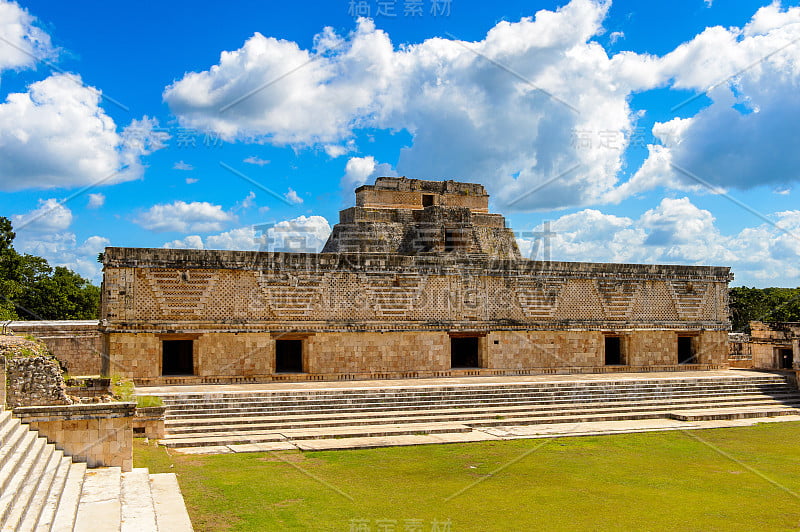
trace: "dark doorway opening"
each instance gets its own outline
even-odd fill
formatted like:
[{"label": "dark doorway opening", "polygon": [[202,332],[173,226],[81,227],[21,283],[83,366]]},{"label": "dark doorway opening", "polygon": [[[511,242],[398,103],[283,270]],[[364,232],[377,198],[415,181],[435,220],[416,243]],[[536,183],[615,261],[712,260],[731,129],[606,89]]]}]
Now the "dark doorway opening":
[{"label": "dark doorway opening", "polygon": [[793,369],[793,353],[792,349],[779,349],[778,352],[779,361],[778,359],[780,369]]},{"label": "dark doorway opening", "polygon": [[162,340],[162,375],[194,375],[193,358],[193,340]]},{"label": "dark doorway opening", "polygon": [[622,365],[621,337],[605,336],[605,365]]},{"label": "dark doorway opening", "polygon": [[678,364],[691,364],[696,363],[693,345],[693,337],[689,336],[678,336]]},{"label": "dark doorway opening", "polygon": [[479,368],[479,337],[460,337],[458,338],[451,338],[451,368]]},{"label": "dark doorway opening", "polygon": [[302,340],[276,340],[276,362],[275,371],[278,373],[303,373],[302,354]]},{"label": "dark doorway opening", "polygon": [[457,239],[454,231],[446,230],[445,235],[444,252],[451,252],[455,250],[457,246]]},{"label": "dark doorway opening", "polygon": [[430,194],[423,194],[422,197],[422,203],[423,207],[427,207],[435,205],[434,204],[434,195]]}]

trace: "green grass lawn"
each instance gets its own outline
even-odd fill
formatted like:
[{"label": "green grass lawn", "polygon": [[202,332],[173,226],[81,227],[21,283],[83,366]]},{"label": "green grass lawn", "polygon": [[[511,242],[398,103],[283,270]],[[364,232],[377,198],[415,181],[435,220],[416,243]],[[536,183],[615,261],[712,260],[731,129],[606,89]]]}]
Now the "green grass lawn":
[{"label": "green grass lawn", "polygon": [[799,530],[800,524],[800,423],[772,423],[742,428],[549,439],[403,447],[345,451],[253,453],[204,456],[179,455],[137,439],[134,451],[135,465],[156,472],[176,472],[196,530],[306,530],[413,531],[640,530]]}]

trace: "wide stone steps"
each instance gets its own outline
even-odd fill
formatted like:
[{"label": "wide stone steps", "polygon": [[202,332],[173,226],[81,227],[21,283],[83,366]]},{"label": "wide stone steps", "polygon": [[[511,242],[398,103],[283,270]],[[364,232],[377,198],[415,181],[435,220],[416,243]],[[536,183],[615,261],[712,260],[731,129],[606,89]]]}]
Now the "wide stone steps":
[{"label": "wide stone steps", "polygon": [[[0,411],[0,530],[19,532],[36,531],[69,532],[76,530],[88,532],[123,531],[129,532],[188,531],[192,529],[174,474],[150,475],[145,468],[124,474],[116,467],[87,470],[86,464],[74,462],[42,437],[12,416],[10,411]],[[164,498],[171,500],[172,504],[156,503],[152,493],[165,494]]]},{"label": "wide stone steps", "polygon": [[554,405],[549,408],[531,408],[519,407],[496,409],[465,409],[454,411],[446,409],[429,411],[425,410],[416,410],[399,415],[395,413],[383,414],[378,413],[343,415],[335,414],[328,416],[310,413],[306,416],[277,416],[271,420],[266,416],[261,417],[204,419],[170,421],[165,425],[170,434],[203,433],[233,431],[255,431],[286,428],[325,427],[367,425],[377,422],[406,423],[422,423],[434,421],[457,422],[468,422],[487,419],[503,419],[514,416],[537,417],[553,417],[575,415],[585,412],[606,413],[642,412],[654,410],[663,410],[668,407],[672,410],[691,410],[703,407],[732,408],[748,406],[771,407],[800,406],[800,398],[788,399],[784,401],[776,401],[769,398],[744,397],[734,401],[698,401],[675,402],[653,401],[613,406],[599,406],[595,404],[586,404]]},{"label": "wide stone steps", "polygon": [[616,394],[612,392],[592,393],[565,392],[561,394],[533,395],[482,395],[454,394],[449,397],[445,395],[434,398],[405,398],[393,396],[381,399],[370,397],[360,399],[349,397],[332,397],[324,400],[295,401],[288,398],[283,402],[274,398],[268,401],[256,400],[247,400],[194,403],[169,406],[166,411],[169,419],[238,415],[278,413],[282,415],[303,414],[311,410],[319,411],[332,410],[339,412],[351,412],[377,410],[405,410],[419,408],[457,408],[463,405],[480,406],[541,405],[562,403],[567,400],[571,402],[621,402],[653,399],[674,400],[685,398],[711,398],[753,394],[765,397],[784,397],[798,392],[787,387],[765,389],[737,387],[732,389],[675,390],[660,392],[648,390]]},{"label": "wide stone steps", "polygon": [[735,378],[697,379],[688,382],[678,379],[645,380],[611,381],[571,383],[538,383],[466,385],[436,386],[391,387],[381,389],[356,387],[341,389],[301,390],[242,392],[215,392],[210,390],[206,393],[166,393],[161,395],[166,405],[179,405],[197,402],[221,401],[227,399],[235,401],[254,399],[287,399],[347,397],[361,398],[369,396],[380,397],[401,397],[437,395],[458,393],[469,394],[517,392],[528,390],[537,393],[552,392],[561,394],[568,391],[612,390],[618,392],[629,390],[663,390],[678,389],[682,390],[703,388],[729,390],[736,386],[756,388],[773,386],[794,389],[780,376],[773,375],[764,377]]},{"label": "wide stone steps", "polygon": [[629,379],[570,382],[478,384],[373,388],[332,388],[300,390],[179,394],[162,396],[167,406],[166,435],[160,443],[175,448],[271,443],[290,446],[293,441],[323,440],[465,433],[505,426],[567,424],[643,420],[739,419],[800,414],[800,394],[782,375],[755,375],[751,377],[638,380]]},{"label": "wide stone steps", "polygon": [[[195,411],[184,411],[170,414],[165,422],[167,426],[181,426],[202,421],[212,423],[217,419],[264,417],[272,415],[280,416],[282,420],[309,419],[344,419],[361,416],[406,414],[410,412],[431,412],[456,410],[460,413],[472,411],[502,411],[559,408],[563,408],[564,400],[553,400],[524,402],[520,401],[505,401],[493,403],[484,403],[464,401],[448,403],[444,402],[433,404],[388,405],[379,403],[367,403],[363,405],[336,405],[330,408],[312,407],[299,409],[283,410],[278,407],[241,406]],[[678,395],[664,396],[650,395],[638,397],[635,401],[642,404],[657,402],[661,404],[677,404],[695,401],[702,401],[710,403],[729,401],[744,401],[748,400],[767,401],[793,400],[797,393],[772,394],[768,395],[735,393],[727,394],[718,393],[706,395]],[[597,400],[593,397],[579,397],[571,397],[570,405],[603,406],[628,403],[631,399],[610,398],[606,400]]]},{"label": "wide stone steps", "polygon": [[193,405],[211,402],[280,399],[281,401],[324,400],[335,398],[349,398],[361,400],[371,398],[419,398],[464,395],[475,397],[483,395],[493,396],[506,394],[525,395],[557,395],[561,396],[565,393],[598,393],[602,392],[618,394],[633,392],[640,393],[644,391],[661,392],[698,390],[725,390],[740,389],[763,390],[792,388],[785,382],[773,382],[700,383],[689,386],[671,385],[637,385],[628,383],[624,385],[602,386],[548,387],[497,387],[430,389],[388,389],[384,390],[364,389],[349,390],[345,389],[331,389],[311,391],[231,392],[222,394],[210,393],[205,396],[192,395],[185,397],[177,395],[168,395],[163,398],[167,405]]}]

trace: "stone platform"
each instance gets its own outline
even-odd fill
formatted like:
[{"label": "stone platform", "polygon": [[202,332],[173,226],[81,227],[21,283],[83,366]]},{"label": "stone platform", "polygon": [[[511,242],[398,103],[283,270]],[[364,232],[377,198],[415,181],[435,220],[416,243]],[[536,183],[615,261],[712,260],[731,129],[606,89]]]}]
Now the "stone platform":
[{"label": "stone platform", "polygon": [[121,467],[103,467],[87,470],[87,463],[75,461],[7,411],[0,411],[0,529],[4,531],[99,532],[191,532],[192,526],[174,473],[150,474],[147,469],[135,469],[124,473]]},{"label": "stone platform", "polygon": [[785,375],[762,372],[732,371],[604,375],[580,375],[373,381],[354,383],[281,383],[250,385],[158,387],[138,388],[137,394],[162,396],[166,405],[166,435],[160,443],[185,452],[235,452],[295,449],[310,450],[457,442],[657,430],[673,430],[738,425],[774,419],[800,420],[800,394],[794,381]]}]

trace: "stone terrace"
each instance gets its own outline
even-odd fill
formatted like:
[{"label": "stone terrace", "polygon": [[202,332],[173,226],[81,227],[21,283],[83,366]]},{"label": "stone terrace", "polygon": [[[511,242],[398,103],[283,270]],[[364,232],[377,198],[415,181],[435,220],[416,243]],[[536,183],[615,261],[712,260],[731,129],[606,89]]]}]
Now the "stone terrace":
[{"label": "stone terrace", "polygon": [[348,383],[291,383],[266,385],[155,387],[138,388],[138,393],[163,397],[167,407],[166,436],[160,443],[187,452],[240,452],[289,449],[307,450],[473,441],[616,432],[689,429],[732,425],[775,418],[800,421],[800,391],[785,375],[742,371],[710,371],[637,375],[607,375],[442,379]]}]

